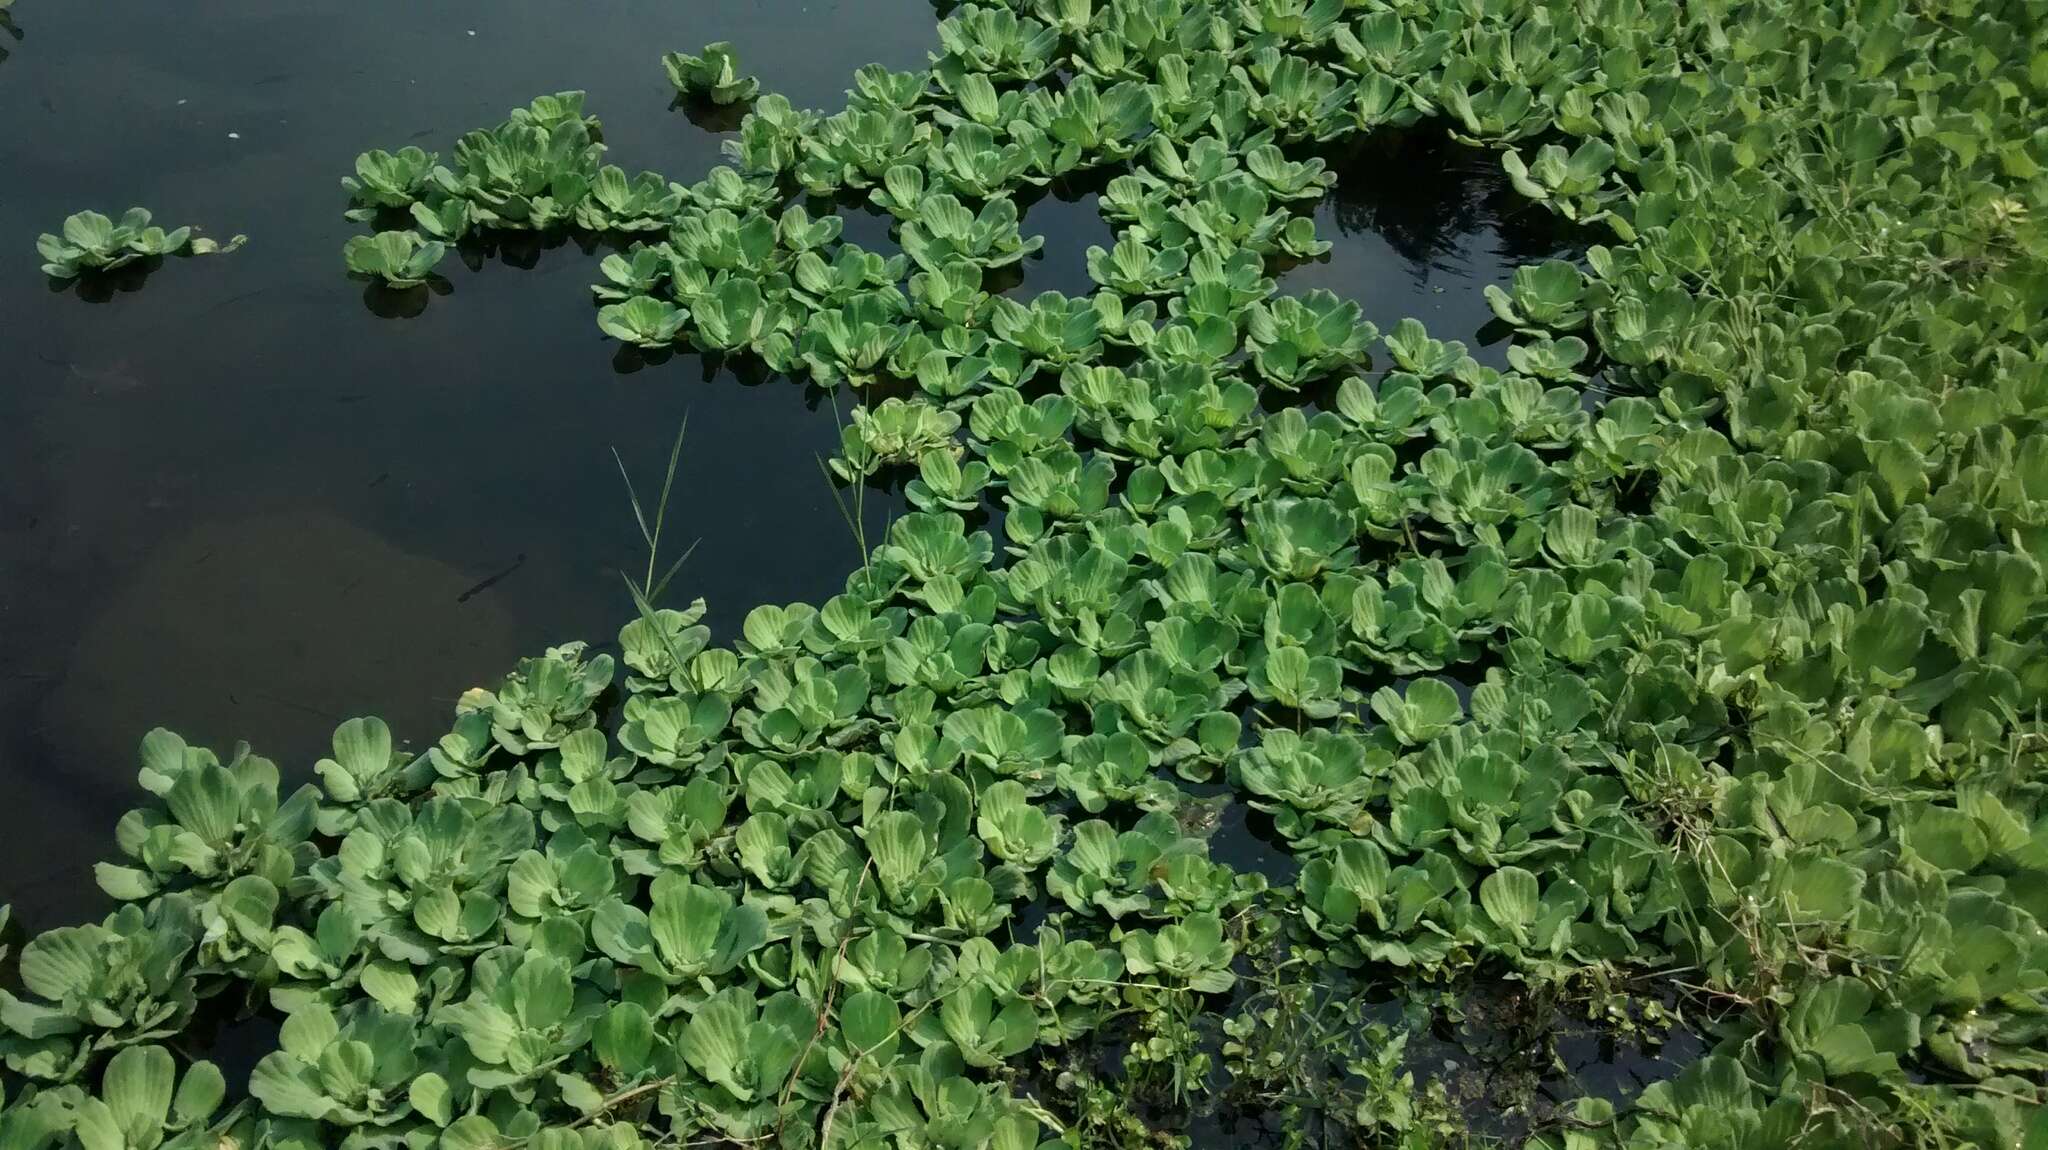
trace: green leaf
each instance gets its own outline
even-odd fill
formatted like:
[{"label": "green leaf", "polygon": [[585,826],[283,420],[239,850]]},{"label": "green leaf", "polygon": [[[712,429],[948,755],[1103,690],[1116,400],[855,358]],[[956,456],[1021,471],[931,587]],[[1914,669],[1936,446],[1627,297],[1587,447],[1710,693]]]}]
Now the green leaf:
[{"label": "green leaf", "polygon": [[507,1141],[494,1122],[482,1115],[467,1115],[452,1121],[442,1133],[438,1141],[437,1150],[495,1150]]},{"label": "green leaf", "polygon": [[121,1050],[110,1060],[104,1074],[101,1095],[122,1130],[130,1132],[131,1137],[160,1133],[172,1104],[176,1066],[169,1051],[159,1046],[139,1046]]},{"label": "green leaf", "polygon": [[112,898],[123,901],[141,901],[152,897],[159,889],[156,880],[142,870],[102,862],[95,864],[94,871],[96,880],[102,891]]},{"label": "green leaf", "polygon": [[637,1002],[615,1002],[592,1030],[592,1046],[600,1062],[621,1079],[632,1079],[647,1069],[654,1040],[652,1017]]},{"label": "green leaf", "polygon": [[1520,867],[1506,866],[1491,873],[1480,883],[1479,894],[1482,907],[1492,923],[1508,932],[1519,944],[1528,945],[1528,927],[1534,923],[1539,910],[1538,880],[1534,874]]},{"label": "green leaf", "polygon": [[429,1071],[413,1079],[408,1086],[408,1099],[413,1109],[439,1127],[448,1127],[452,1119],[451,1093],[448,1083],[440,1074]]},{"label": "green leaf", "polygon": [[874,990],[863,990],[847,996],[840,1009],[840,1024],[843,1035],[853,1051],[866,1053],[879,1064],[888,1064],[898,1044],[902,1017],[894,997]]},{"label": "green leaf", "polygon": [[1445,730],[1460,717],[1462,710],[1453,688],[1439,679],[1423,678],[1409,682],[1405,696],[1396,694],[1391,688],[1382,687],[1370,699],[1374,712],[1384,721],[1403,744],[1414,745],[1428,741]]},{"label": "green leaf", "polygon": [[1853,670],[1874,674],[1876,681],[1888,685],[1896,685],[1911,667],[1921,648],[1926,631],[1926,618],[1920,608],[1909,603],[1888,599],[1866,608],[1860,615],[1850,636],[1846,652]]},{"label": "green leaf", "polygon": [[281,1053],[272,1053],[259,1060],[250,1077],[249,1093],[269,1111],[280,1116],[315,1119],[325,1118],[334,1108],[334,1103],[327,1098],[317,1083],[300,1074],[299,1069],[291,1058]]},{"label": "green leaf", "polygon": [[333,738],[334,758],[320,760],[315,767],[329,796],[339,802],[353,802],[365,797],[362,787],[390,769],[392,741],[389,729],[381,719],[368,717],[348,720],[335,729]]},{"label": "green leaf", "polygon": [[735,986],[712,996],[686,1023],[678,1040],[678,1050],[689,1065],[706,1079],[723,1087],[741,1102],[751,1101],[754,1096],[752,1084],[740,1080],[739,1073],[747,1052],[746,1033],[755,1013],[751,991]]},{"label": "green leaf", "polygon": [[128,1131],[123,1128],[111,1107],[97,1098],[85,1098],[78,1103],[71,1117],[73,1132],[83,1150],[127,1150]]},{"label": "green leaf", "polygon": [[574,989],[569,970],[562,961],[550,955],[535,952],[529,953],[512,977],[512,996],[522,1022],[530,1030],[548,1030],[563,1022],[568,1016],[573,1003]]},{"label": "green leaf", "polygon": [[372,962],[361,969],[362,990],[389,1012],[409,1016],[420,995],[420,984],[409,966],[400,966],[394,962]]},{"label": "green leaf", "polygon": [[595,1115],[604,1108],[604,1095],[588,1080],[576,1075],[558,1073],[554,1077],[554,1081],[563,1101],[573,1108],[586,1115]]},{"label": "green leaf", "polygon": [[241,795],[234,776],[223,767],[212,763],[187,771],[173,784],[165,797],[166,806],[180,825],[196,834],[208,844],[225,843],[235,834],[241,813]]},{"label": "green leaf", "polygon": [[1795,915],[1806,920],[1837,921],[1847,918],[1854,910],[1862,892],[1865,878],[1863,872],[1837,859],[1804,854],[1791,860],[1786,876],[1785,892]]},{"label": "green leaf", "polygon": [[190,1127],[202,1125],[210,1120],[225,1099],[226,1085],[224,1076],[218,1067],[210,1061],[201,1060],[193,1063],[187,1068],[173,1098],[171,1108],[173,1116],[179,1125]]},{"label": "green leaf", "polygon": [[1977,819],[1962,811],[1953,808],[1929,805],[1921,807],[1905,824],[1903,834],[1905,844],[1921,857],[1938,868],[1966,873],[1976,868],[1990,854],[1988,839]]}]

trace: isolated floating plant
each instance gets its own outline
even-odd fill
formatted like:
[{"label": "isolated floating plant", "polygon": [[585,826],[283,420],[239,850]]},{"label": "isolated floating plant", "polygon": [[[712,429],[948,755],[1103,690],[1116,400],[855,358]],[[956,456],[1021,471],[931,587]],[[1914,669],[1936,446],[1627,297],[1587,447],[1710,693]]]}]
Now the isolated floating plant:
[{"label": "isolated floating plant", "polygon": [[91,272],[110,271],[137,261],[172,256],[231,252],[246,242],[246,236],[236,235],[224,244],[198,234],[188,225],[168,231],[151,223],[151,212],[137,206],[126,211],[118,222],[95,211],[78,212],[65,220],[60,234],[45,233],[39,237],[36,248],[44,260],[41,271],[57,279],[73,279]]},{"label": "isolated floating plant", "polygon": [[[692,185],[611,168],[578,93],[543,97],[452,153],[366,153],[348,184],[355,219],[429,236],[353,241],[397,269],[477,229],[583,227],[618,239],[594,290],[604,332],[647,349],[683,345],[863,392],[830,470],[846,483],[901,479],[911,504],[825,604],[757,607],[727,648],[688,610],[641,605],[612,656],[565,644],[461,700],[451,731],[422,753],[398,751],[380,722],[345,723],[313,789],[281,797],[276,769],[244,751],[224,763],[161,732],[144,742],[145,809],[123,820],[101,883],[125,905],[101,924],[50,930],[21,948],[21,991],[0,999],[6,1066],[26,1081],[0,1118],[6,1146],[226,1137],[236,1145],[446,1148],[732,1143],[861,1150],[1154,1144],[1128,1100],[1155,1089],[1183,1110],[1225,1071],[1255,1098],[1281,1098],[1290,1137],[1426,1146],[1444,1137],[1448,1094],[1404,1076],[1401,1034],[1367,1028],[1311,1040],[1291,988],[1357,975],[1417,987],[1468,976],[1616,1007],[1661,996],[1695,1010],[1712,1048],[1669,1082],[1532,1116],[1543,1148],[2020,1145],[2042,1141],[2048,808],[2041,777],[2048,428],[2043,25],[2029,6],[1432,4],[1354,8],[1332,0],[1020,0],[951,11],[929,70],[860,69],[844,110],[827,117],[760,95],[714,171]],[[1372,316],[1329,292],[1278,293],[1285,268],[1327,250],[1310,213],[1331,182],[1318,144],[1427,121],[1494,149],[1519,194],[1611,242],[1519,270],[1485,299],[1513,337],[1498,368],[1412,317]],[[1026,190],[1091,172],[1116,240],[1085,255],[1095,294],[1009,296],[991,272],[1031,261]],[[158,1050],[230,986],[283,1015],[285,1030],[225,1119],[203,1062],[188,1105]],[[1187,781],[1260,811],[1301,867],[1284,888],[1210,857],[1216,810]],[[743,101],[752,87],[721,46],[666,62],[679,87]],[[901,255],[861,250],[824,206],[850,195],[889,217]],[[1120,1044],[1121,1080],[1105,1088],[1090,1035]],[[1336,1074],[1299,1088],[1298,1067],[1336,1061]]]},{"label": "isolated floating plant", "polygon": [[758,79],[740,74],[738,60],[729,42],[716,42],[704,46],[699,56],[674,51],[663,57],[662,62],[673,85],[679,93],[701,95],[719,106],[751,101],[759,91]]},{"label": "isolated floating plant", "polygon": [[344,259],[350,274],[376,280],[391,288],[410,288],[423,284],[446,254],[447,245],[439,240],[423,240],[418,233],[408,230],[380,232],[374,236],[353,236],[344,246]]}]

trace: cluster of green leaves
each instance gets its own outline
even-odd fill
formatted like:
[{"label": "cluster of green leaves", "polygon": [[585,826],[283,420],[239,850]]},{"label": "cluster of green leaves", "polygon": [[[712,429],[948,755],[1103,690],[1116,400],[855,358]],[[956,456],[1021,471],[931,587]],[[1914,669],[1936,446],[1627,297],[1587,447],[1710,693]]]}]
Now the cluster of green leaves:
[{"label": "cluster of green leaves", "polygon": [[86,1150],[206,1150],[220,1145],[239,1117],[241,1107],[219,1113],[227,1091],[224,1076],[213,1063],[197,1060],[180,1073],[172,1052],[159,1045],[143,1045],[124,1048],[107,1060],[98,1091],[90,1092],[77,1084],[33,1091],[18,1099],[0,1115],[0,1139],[10,1146],[39,1147],[58,1145]]},{"label": "cluster of green leaves", "polygon": [[751,101],[759,91],[759,81],[740,72],[737,58],[729,42],[714,42],[703,47],[701,56],[677,52],[666,54],[662,62],[677,93],[701,95],[719,106]]},{"label": "cluster of green leaves", "polygon": [[349,218],[379,226],[377,235],[351,238],[343,251],[349,273],[398,289],[423,284],[450,246],[475,229],[544,230],[573,225],[595,230],[632,230],[659,225],[673,210],[683,191],[648,172],[632,179],[616,167],[601,164],[604,148],[599,121],[583,112],[584,93],[568,91],[539,97],[495,127],[468,133],[455,143],[452,168],[417,146],[359,154],[352,175],[341,180],[350,197]]},{"label": "cluster of green leaves", "polygon": [[[627,672],[615,743],[595,711],[616,668],[572,644],[463,699],[453,729],[423,755],[398,754],[379,723],[344,725],[316,792],[280,799],[274,769],[152,736],[142,781],[162,805],[123,821],[107,922],[40,935],[22,953],[23,996],[0,1001],[10,1069],[72,1091],[104,1056],[177,1033],[201,996],[252,983],[290,1020],[252,1081],[248,1136],[278,1147],[728,1140],[859,1148],[1031,1147],[1049,1115],[1016,1095],[1001,1067],[1121,1019],[1139,1028],[1130,1059],[1195,1087],[1194,1021],[1237,983],[1249,909],[1285,902],[1303,959],[1432,977],[1473,967],[1535,982],[1672,976],[1734,1005],[1708,1057],[1623,1110],[1588,1101],[1547,1147],[2016,1143],[2037,1113],[2048,1050],[2048,804],[2042,784],[2048,405],[2044,99],[2048,30],[2026,4],[1409,2],[1353,8],[1336,0],[1012,0],[948,14],[929,69],[862,68],[844,111],[824,117],[760,95],[718,169],[691,187],[610,169],[574,95],[547,98],[458,146],[456,172],[422,154],[366,155],[350,188],[364,218],[402,209],[436,242],[476,227],[581,226],[647,235],[603,263],[598,324],[621,341],[746,356],[821,386],[890,387],[845,428],[838,477],[910,476],[907,513],[826,604],[759,607],[732,648],[712,648],[700,612],[646,609],[618,637]],[[1520,193],[1614,242],[1521,270],[1486,298],[1515,336],[1500,369],[1408,318],[1378,326],[1330,292],[1280,295],[1274,274],[1325,249],[1307,212],[1329,184],[1317,143],[1428,118],[1493,147]],[[1100,202],[1118,237],[1087,254],[1094,295],[1002,296],[990,274],[1032,256],[1016,192],[1084,171],[1113,171]],[[1269,816],[1303,868],[1279,893],[1211,858],[1180,780],[1219,781]],[[862,195],[893,219],[900,256],[861,250],[799,197]],[[750,97],[726,55],[670,62],[690,89]],[[362,257],[416,280],[424,244],[378,239]],[[1406,1096],[1396,1065],[1362,1060],[1383,1097]],[[1027,939],[1008,924],[1041,897],[1051,916]]]},{"label": "cluster of green leaves", "polygon": [[[497,688],[466,693],[451,731],[422,754],[401,753],[376,719],[345,722],[311,784],[280,800],[277,768],[240,747],[228,762],[160,730],[144,740],[141,782],[158,800],[121,820],[122,861],[100,867],[101,886],[127,904],[104,923],[37,935],[21,954],[23,993],[0,999],[7,1068],[37,1083],[0,1120],[36,1139],[72,1129],[90,1150],[91,1106],[136,1109],[124,1066],[169,1059],[151,1042],[179,1032],[200,999],[232,986],[255,988],[285,1017],[279,1049],[260,1060],[248,1084],[255,1106],[205,1128],[272,1146],[479,1144],[600,1134],[633,1146],[650,1123],[689,1137],[831,1139],[831,1145],[1036,1145],[1040,1122],[983,1073],[1036,1044],[1073,1039],[1129,1006],[1127,995],[1227,990],[1232,949],[1218,914],[1249,890],[1166,825],[1148,831],[1182,864],[1162,869],[1155,908],[1144,877],[1102,872],[1138,899],[1093,943],[1050,923],[1028,942],[996,941],[1055,861],[1064,830],[1044,804],[1063,743],[1058,716],[985,693],[982,705],[941,712],[933,689],[907,682],[918,663],[904,612],[845,596],[821,612],[760,608],[737,650],[706,649],[701,610],[653,612],[621,633],[629,692],[616,745],[596,723],[596,705],[616,678],[613,660],[572,643],[525,662]],[[116,1051],[100,1096],[76,1086],[104,1051]],[[200,1131],[219,1090],[179,1107],[180,1121]]]},{"label": "cluster of green leaves", "polygon": [[37,240],[37,250],[44,260],[41,269],[47,276],[69,280],[91,272],[111,271],[134,262],[170,256],[231,252],[246,242],[246,236],[236,235],[225,244],[197,234],[192,227],[182,226],[168,231],[151,223],[151,212],[136,206],[124,213],[118,222],[98,212],[87,210],[66,218],[60,234],[44,233]]}]

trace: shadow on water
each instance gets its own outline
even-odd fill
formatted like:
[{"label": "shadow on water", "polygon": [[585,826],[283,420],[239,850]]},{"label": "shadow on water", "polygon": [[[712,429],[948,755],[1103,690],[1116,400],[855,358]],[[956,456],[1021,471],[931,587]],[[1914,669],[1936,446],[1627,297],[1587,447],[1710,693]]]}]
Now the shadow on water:
[{"label": "shadow on water", "polygon": [[622,376],[635,374],[652,367],[659,367],[672,361],[676,354],[675,348],[667,346],[647,347],[621,343],[611,356],[611,370]]},{"label": "shadow on water", "polygon": [[74,278],[46,277],[46,285],[52,295],[70,294],[84,302],[94,304],[110,303],[120,295],[139,292],[154,272],[161,268],[164,260],[159,256],[151,256],[133,261],[116,268],[100,271],[88,271]]},{"label": "shadow on water", "polygon": [[376,281],[366,282],[362,295],[365,308],[377,317],[385,319],[412,319],[423,315],[432,296],[445,296],[452,293],[453,287],[446,279],[438,275],[431,275],[425,282],[405,287],[391,287]]},{"label": "shadow on water", "polygon": [[677,94],[671,101],[669,107],[671,111],[679,111],[696,127],[703,132],[722,135],[737,132],[751,107],[748,103],[720,105],[710,100],[692,95]]},{"label": "shadow on water", "polygon": [[1597,1097],[1620,1106],[1633,1099],[1645,1086],[1673,1077],[1704,1053],[1708,1045],[1701,1033],[1682,1022],[1644,1024],[1639,1017],[1646,1000],[1612,996],[1598,1003],[1586,996],[1565,999],[1527,984],[1482,972],[1464,980],[1422,1011],[1411,1011],[1410,1020],[1419,1023],[1408,1052],[1412,1065],[1443,1077],[1453,1109],[1467,1119],[1473,1132],[1511,1144],[1564,1118],[1564,1110],[1581,1097]]},{"label": "shadow on water", "polygon": [[841,242],[858,246],[862,250],[890,259],[903,253],[897,237],[898,221],[874,204],[862,192],[847,192],[835,197],[807,196],[799,200],[813,216],[836,214],[842,221]]}]

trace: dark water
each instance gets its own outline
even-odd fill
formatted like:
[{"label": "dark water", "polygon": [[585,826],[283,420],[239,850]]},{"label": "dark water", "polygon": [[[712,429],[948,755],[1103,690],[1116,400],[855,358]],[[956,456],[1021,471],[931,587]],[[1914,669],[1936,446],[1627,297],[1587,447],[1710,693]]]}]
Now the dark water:
[{"label": "dark water", "polygon": [[1506,286],[1516,266],[1552,258],[1577,258],[1595,238],[1514,192],[1494,152],[1454,142],[1438,125],[1426,123],[1413,129],[1332,145],[1321,154],[1338,180],[1314,212],[1318,237],[1335,244],[1328,256],[1298,266],[1278,277],[1282,292],[1299,293],[1322,287],[1360,302],[1364,318],[1386,332],[1406,316],[1419,319],[1436,338],[1462,340],[1481,363],[1505,370],[1510,330],[1495,318],[1482,293],[1487,284]]},{"label": "dark water", "polygon": [[[411,318],[396,318],[341,273],[345,195],[336,183],[362,149],[413,144],[447,153],[459,132],[493,123],[537,93],[580,87],[604,125],[609,162],[692,181],[710,167],[735,120],[675,110],[659,54],[730,39],[748,68],[799,105],[836,110],[858,65],[920,66],[937,38],[924,0],[777,0],[727,5],[341,2],[64,5],[24,0],[0,32],[1,307],[9,333],[0,407],[0,769],[0,897],[34,930],[99,912],[89,866],[110,852],[112,823],[134,800],[134,745],[156,724],[225,750],[238,737],[302,775],[342,718],[377,712],[415,744],[437,736],[462,689],[495,680],[518,656],[570,638],[608,642],[631,611],[617,574],[645,561],[611,451],[651,490],[680,421],[690,420],[670,510],[669,547],[699,544],[673,594],[706,597],[721,636],[759,602],[822,601],[858,561],[857,546],[817,466],[837,445],[836,400],[778,379],[749,385],[686,354],[646,365],[600,336],[588,292],[600,255],[565,237],[504,246],[474,270],[451,258],[440,267],[452,287]],[[1496,364],[1503,347],[1480,292],[1524,262],[1574,250],[1574,239],[1512,194],[1493,157],[1421,130],[1328,153],[1341,180],[1315,214],[1334,252],[1280,276],[1283,292],[1325,287],[1357,298],[1382,330],[1409,314]],[[57,287],[38,273],[33,238],[87,206],[115,215],[133,203],[220,237],[247,232],[247,248],[95,284]],[[1026,197],[1025,228],[1047,238],[1011,292],[1090,293],[1084,249],[1114,242],[1087,180]],[[1221,816],[1217,856],[1292,875],[1262,818],[1238,805]],[[848,239],[895,251],[879,216],[849,211]],[[896,501],[869,496],[871,534]]]},{"label": "dark water", "polygon": [[[936,39],[931,10],[919,0],[689,5],[658,3],[435,5],[375,2],[60,5],[30,1],[13,12],[24,36],[0,67],[0,307],[9,332],[0,419],[0,808],[13,812],[0,839],[6,895],[32,928],[74,920],[94,906],[89,866],[110,848],[112,823],[133,800],[134,745],[159,723],[224,749],[237,738],[303,772],[342,717],[378,712],[414,742],[437,736],[459,692],[500,675],[517,656],[572,637],[607,642],[632,610],[615,569],[644,559],[611,449],[653,487],[681,418],[691,420],[671,508],[671,546],[701,542],[676,591],[706,597],[726,633],[758,602],[816,601],[836,591],[858,553],[816,464],[838,441],[832,404],[782,380],[751,387],[705,374],[693,355],[622,376],[589,302],[597,259],[571,243],[494,258],[479,271],[444,262],[453,290],[410,320],[379,318],[341,268],[343,176],[360,150],[414,143],[436,151],[541,92],[583,87],[605,126],[612,162],[694,180],[717,161],[719,138],[672,109],[660,53],[729,38],[767,86],[807,105],[837,107],[859,64],[919,65]],[[101,303],[52,287],[38,271],[33,239],[86,206],[116,214],[133,203],[222,237],[245,231],[250,244],[232,255],[172,261]]]}]

